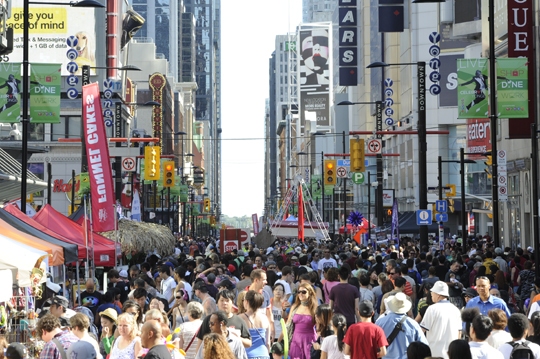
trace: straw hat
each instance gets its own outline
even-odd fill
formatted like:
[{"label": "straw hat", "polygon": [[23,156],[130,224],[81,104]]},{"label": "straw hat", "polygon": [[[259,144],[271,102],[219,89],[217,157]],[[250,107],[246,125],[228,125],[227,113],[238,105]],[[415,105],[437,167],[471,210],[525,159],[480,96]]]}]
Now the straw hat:
[{"label": "straw hat", "polygon": [[390,296],[388,299],[387,305],[389,309],[393,312],[397,314],[404,314],[408,312],[411,308],[413,304],[409,301],[404,293],[399,292],[394,295],[395,296]]},{"label": "straw hat", "polygon": [[116,310],[112,308],[107,308],[107,309],[99,313],[100,316],[104,316],[110,319],[114,322],[116,323],[117,321],[118,315]]}]

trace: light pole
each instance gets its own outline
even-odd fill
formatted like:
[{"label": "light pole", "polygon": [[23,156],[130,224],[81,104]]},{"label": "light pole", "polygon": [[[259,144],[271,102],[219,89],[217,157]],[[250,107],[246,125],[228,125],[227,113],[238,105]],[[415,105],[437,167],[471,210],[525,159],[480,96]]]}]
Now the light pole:
[{"label": "light pole", "polygon": [[22,140],[21,181],[21,211],[26,214],[27,177],[28,157],[28,133],[30,120],[28,115],[29,109],[29,31],[30,27],[29,14],[29,4],[42,4],[63,6],[68,5],[74,7],[83,7],[104,8],[104,5],[95,0],[83,0],[67,4],[50,2],[44,3],[23,0],[23,45],[22,80],[23,88],[21,101],[22,103],[22,116],[21,120],[22,124]]},{"label": "light pole", "polygon": [[[377,187],[376,208],[377,226],[382,228],[383,224],[383,169],[382,154],[377,154],[377,160],[376,165],[377,173]],[[375,104],[376,110],[376,132],[382,131],[382,119],[383,103],[382,101],[364,102],[358,102],[342,101],[337,104],[338,106],[343,105],[349,106],[358,104],[362,105]],[[382,135],[379,133],[377,133],[377,139],[382,140]]]},{"label": "light pole", "polygon": [[[426,122],[426,64],[423,60],[418,62],[408,63],[402,63],[388,64],[384,62],[375,62],[367,66],[367,68],[376,68],[392,66],[399,66],[412,65],[417,67],[417,82],[418,92],[417,96],[418,116],[417,128],[418,134],[418,169],[419,179],[418,183],[419,193],[419,205],[420,209],[427,210],[428,205],[427,190],[427,145]],[[429,245],[428,240],[428,227],[425,225],[421,225],[419,229],[421,247],[425,245]]]},{"label": "light pole", "polygon": [[539,205],[540,205],[538,189],[538,159],[537,124],[532,122],[531,127],[531,150],[532,192],[532,200],[531,200],[533,211],[533,231],[534,253],[535,263],[537,263],[535,268],[536,278],[540,277],[540,256],[540,242],[539,213]]},{"label": "light pole", "polygon": [[461,192],[460,196],[461,204],[461,212],[462,234],[464,244],[467,239],[468,235],[467,223],[465,189],[465,164],[473,164],[477,161],[470,159],[465,159],[464,156],[472,153],[465,153],[464,148],[460,148],[460,160],[442,160],[442,156],[438,156],[438,194],[439,200],[443,200],[442,170],[442,163],[460,163],[460,182]]}]

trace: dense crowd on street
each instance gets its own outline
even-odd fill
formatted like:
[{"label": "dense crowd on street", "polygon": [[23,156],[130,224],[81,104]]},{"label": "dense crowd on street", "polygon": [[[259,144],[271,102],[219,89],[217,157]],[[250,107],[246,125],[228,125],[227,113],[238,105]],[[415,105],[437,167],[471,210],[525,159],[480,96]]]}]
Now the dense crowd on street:
[{"label": "dense crowd on street", "polygon": [[[350,239],[340,238],[330,242],[317,242],[313,240],[279,239],[269,248],[259,248],[253,243],[228,253],[219,253],[219,239],[180,237],[172,255],[164,257],[152,253],[138,261],[133,257],[126,267],[109,269],[106,284],[92,277],[86,280],[84,291],[77,293],[44,291],[45,301],[39,315],[34,333],[45,342],[40,354],[40,359],[134,359],[144,357],[148,359],[248,359],[290,358],[295,359],[417,359],[432,358],[455,359],[540,359],[540,278],[536,278],[533,249],[495,247],[490,236],[462,240],[455,237],[446,241],[443,248],[430,237],[429,246],[421,247],[416,239],[404,238],[395,244],[360,245]],[[0,339],[7,359],[24,359],[27,354],[23,344]],[[16,303],[7,309],[16,310]]]}]

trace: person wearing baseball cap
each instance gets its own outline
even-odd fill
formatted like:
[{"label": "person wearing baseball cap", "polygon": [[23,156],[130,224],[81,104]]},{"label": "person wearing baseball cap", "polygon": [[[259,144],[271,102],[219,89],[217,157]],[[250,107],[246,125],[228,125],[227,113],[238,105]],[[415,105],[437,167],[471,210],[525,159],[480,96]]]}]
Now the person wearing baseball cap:
[{"label": "person wearing baseball cap", "polygon": [[396,326],[401,323],[401,329],[387,348],[387,358],[402,358],[406,352],[409,345],[413,342],[417,341],[429,345],[425,336],[421,328],[418,323],[407,315],[413,304],[404,293],[399,292],[387,299],[387,306],[390,311],[387,315],[379,317],[375,324],[381,327],[386,335],[387,339],[391,336]]},{"label": "person wearing baseball cap", "polygon": [[461,313],[459,309],[448,300],[449,296],[449,289],[447,284],[442,281],[437,281],[431,289],[431,297],[434,304],[428,307],[420,325],[426,333],[426,337],[430,345],[432,352],[432,356],[448,359],[448,347],[452,341],[460,338],[462,328]]},{"label": "person wearing baseball cap", "polygon": [[344,345],[343,354],[350,355],[350,359],[375,359],[385,357],[387,352],[386,348],[388,344],[385,333],[382,328],[372,323],[372,317],[374,313],[373,302],[365,300],[359,303],[360,321],[354,324],[349,327],[343,340]]},{"label": "person wearing baseball cap", "polygon": [[97,359],[97,354],[95,349],[92,344],[83,340],[81,340],[75,343],[74,343],[68,348],[67,353],[67,359],[82,359],[80,358],[89,359]]},{"label": "person wearing baseball cap", "polygon": [[65,328],[70,326],[69,322],[69,318],[76,314],[73,310],[69,309],[69,302],[67,298],[63,296],[57,295],[52,298],[51,305],[49,309],[49,312],[58,318],[59,318],[62,328]]}]

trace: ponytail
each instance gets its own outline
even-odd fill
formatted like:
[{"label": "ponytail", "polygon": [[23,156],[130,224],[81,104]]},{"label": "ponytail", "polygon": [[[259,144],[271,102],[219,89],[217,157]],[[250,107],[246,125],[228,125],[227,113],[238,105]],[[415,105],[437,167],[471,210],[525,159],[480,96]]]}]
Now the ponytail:
[{"label": "ponytail", "polygon": [[347,326],[346,319],[342,314],[336,313],[333,317],[332,319],[333,325],[336,330],[337,338],[337,342],[339,351],[342,352],[343,350],[344,345],[343,340],[345,336],[347,330]]}]

